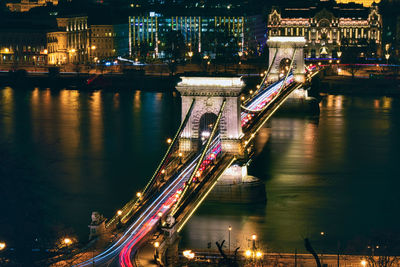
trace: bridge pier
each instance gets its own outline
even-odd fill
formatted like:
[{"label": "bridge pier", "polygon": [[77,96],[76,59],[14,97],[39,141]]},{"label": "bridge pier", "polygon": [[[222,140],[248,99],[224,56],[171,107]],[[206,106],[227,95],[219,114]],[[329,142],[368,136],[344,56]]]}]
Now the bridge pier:
[{"label": "bridge pier", "polygon": [[257,178],[253,176],[248,175],[247,166],[240,163],[236,163],[226,170],[221,176],[218,180],[218,183],[210,193],[207,200],[211,202],[243,203],[264,203],[266,200],[266,195],[265,184]]}]

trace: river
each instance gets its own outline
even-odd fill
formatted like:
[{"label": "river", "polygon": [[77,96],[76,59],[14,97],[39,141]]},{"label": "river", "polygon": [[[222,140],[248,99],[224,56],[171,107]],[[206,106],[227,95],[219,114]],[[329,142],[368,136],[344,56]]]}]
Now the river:
[{"label": "river", "polygon": [[[398,166],[400,155],[400,102],[398,98],[325,95],[320,104],[320,116],[295,115],[277,115],[262,130],[256,140],[259,153],[249,166],[249,173],[265,182],[268,203],[249,205],[205,203],[187,225],[182,235],[181,247],[200,248],[215,247],[215,241],[228,240],[228,227],[232,225],[231,248],[247,249],[252,234],[257,234],[257,243],[263,250],[285,252],[304,251],[303,239],[308,237],[319,251],[334,252],[339,247],[342,252],[363,251],[378,236],[400,237],[399,221],[400,199],[400,172]],[[82,241],[87,240],[91,211],[98,211],[109,218],[145,185],[167,147],[165,140],[174,134],[180,119],[180,97],[175,93],[134,91],[106,92],[80,92],[72,90],[58,90],[42,89],[18,90],[7,87],[0,90],[0,240],[6,240],[10,247],[24,241],[32,247],[47,246],[64,235],[73,236]]]}]

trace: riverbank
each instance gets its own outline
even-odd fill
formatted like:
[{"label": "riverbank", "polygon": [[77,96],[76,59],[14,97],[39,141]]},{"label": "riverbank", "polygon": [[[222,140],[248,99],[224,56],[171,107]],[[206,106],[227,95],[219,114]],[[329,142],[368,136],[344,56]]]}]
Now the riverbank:
[{"label": "riverbank", "polygon": [[[246,251],[242,250],[237,252],[237,257],[239,266],[252,266],[256,262],[261,266],[267,267],[284,266],[291,266],[314,267],[316,266],[316,262],[312,254],[284,253],[266,253],[261,251],[258,257],[250,255],[246,257]],[[366,255],[349,255],[327,254],[318,254],[322,266],[340,266],[344,267],[357,266],[366,266],[362,264],[375,262],[384,257],[373,257]],[[218,266],[218,262],[222,260],[223,258],[217,250],[192,250],[195,256],[194,260],[191,260],[192,264],[187,265],[189,261],[183,257],[183,250],[179,251],[181,266],[197,266],[201,263],[201,266]],[[395,267],[397,262],[398,264],[397,256],[388,256],[388,259],[394,260]],[[231,250],[231,254],[235,253]]]},{"label": "riverbank", "polygon": [[[173,91],[180,80],[180,76],[208,76],[212,75],[217,76],[232,76],[235,74],[227,73],[215,73],[211,74],[207,73],[182,73],[175,75],[151,74],[146,74],[143,72],[132,71],[123,73],[115,73],[111,72],[102,74],[78,73],[70,72],[62,72],[55,75],[52,75],[47,72],[32,72],[18,71],[16,72],[0,72],[0,86],[18,88],[33,88],[37,87],[41,88],[64,89],[89,90],[109,90],[114,91],[130,89],[136,90],[155,91],[161,92],[168,91]],[[257,75],[247,75],[242,77],[247,86],[254,87],[261,78]]]}]

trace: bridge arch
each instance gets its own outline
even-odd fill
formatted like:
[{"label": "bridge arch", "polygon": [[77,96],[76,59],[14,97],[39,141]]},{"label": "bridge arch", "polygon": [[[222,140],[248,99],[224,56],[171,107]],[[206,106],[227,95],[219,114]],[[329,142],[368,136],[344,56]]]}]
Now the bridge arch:
[{"label": "bridge arch", "polygon": [[219,111],[224,100],[227,101],[220,121],[219,130],[222,145],[222,149],[226,151],[233,151],[238,149],[236,143],[240,142],[239,138],[242,136],[241,119],[240,93],[244,85],[240,77],[181,77],[182,81],[176,87],[180,93],[182,98],[182,120],[187,112],[193,99],[196,99],[192,114],[182,134],[180,150],[192,150],[194,145],[198,144],[201,139],[201,135],[205,128],[207,121],[215,119]]}]

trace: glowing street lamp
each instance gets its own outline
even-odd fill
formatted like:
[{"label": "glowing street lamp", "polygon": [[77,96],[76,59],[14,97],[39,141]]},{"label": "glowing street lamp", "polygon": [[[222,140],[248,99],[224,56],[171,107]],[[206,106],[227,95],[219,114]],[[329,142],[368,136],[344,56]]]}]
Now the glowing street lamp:
[{"label": "glowing street lamp", "polygon": [[183,251],[183,256],[188,259],[189,259],[189,260],[194,258],[195,257],[195,253],[190,250],[187,250]]},{"label": "glowing street lamp", "polygon": [[252,255],[252,251],[250,250],[246,250],[245,252],[245,256],[246,258],[250,258]]},{"label": "glowing street lamp", "polygon": [[230,240],[231,238],[230,237],[232,229],[231,225],[230,227],[229,225],[228,230],[229,230],[228,235],[228,255],[230,255]]},{"label": "glowing street lamp", "polygon": [[172,143],[172,139],[170,138],[168,138],[167,141],[168,144],[171,144]]},{"label": "glowing street lamp", "polygon": [[361,264],[362,266],[366,266],[367,265],[367,261],[365,260],[361,260]]},{"label": "glowing street lamp", "polygon": [[136,195],[139,199],[141,196],[141,192],[137,192]]},{"label": "glowing street lamp", "polygon": [[339,50],[337,53],[338,58],[340,58],[342,54],[341,50],[340,52]]},{"label": "glowing street lamp", "polygon": [[72,240],[69,238],[64,238],[63,243],[68,246],[72,244]]},{"label": "glowing street lamp", "polygon": [[118,216],[121,216],[122,214],[122,210],[118,210],[117,213]]},{"label": "glowing street lamp", "polygon": [[256,258],[258,258],[258,259],[262,257],[263,253],[261,251],[257,251],[256,254]]},{"label": "glowing street lamp", "polygon": [[158,241],[154,243],[154,247],[157,248],[161,245],[160,244]]},{"label": "glowing street lamp", "polygon": [[387,63],[388,65],[388,61],[390,57],[390,54],[386,53],[388,54],[385,54],[385,58],[387,61]]},{"label": "glowing street lamp", "polygon": [[5,249],[6,247],[6,243],[4,242],[0,242],[0,251]]}]

